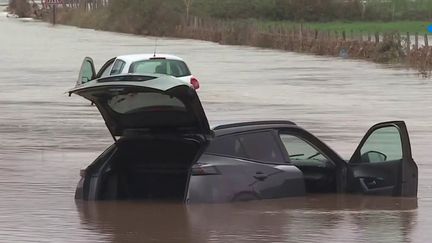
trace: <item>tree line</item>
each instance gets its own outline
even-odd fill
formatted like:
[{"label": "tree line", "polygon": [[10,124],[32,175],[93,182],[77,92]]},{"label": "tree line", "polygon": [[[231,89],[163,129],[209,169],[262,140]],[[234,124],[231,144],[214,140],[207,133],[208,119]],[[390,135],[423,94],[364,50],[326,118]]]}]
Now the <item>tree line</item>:
[{"label": "tree line", "polygon": [[[125,14],[142,16],[144,12],[151,15],[158,15],[162,13],[168,13],[173,14],[167,18],[176,18],[179,16],[187,19],[190,15],[201,17],[208,17],[224,19],[257,19],[277,21],[303,21],[307,22],[346,21],[384,21],[407,20],[422,20],[426,21],[432,19],[432,0],[63,0],[63,7],[88,10],[93,10],[103,8],[107,8],[112,15],[119,14]],[[10,4],[25,1],[33,5],[37,1],[45,8],[49,8],[43,0],[10,0]]]}]

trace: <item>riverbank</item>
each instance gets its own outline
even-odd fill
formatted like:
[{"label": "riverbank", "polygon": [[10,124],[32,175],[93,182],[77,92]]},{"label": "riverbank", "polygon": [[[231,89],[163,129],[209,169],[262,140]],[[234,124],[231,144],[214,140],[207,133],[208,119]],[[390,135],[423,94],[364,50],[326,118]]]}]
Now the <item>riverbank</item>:
[{"label": "riverbank", "polygon": [[[362,59],[379,63],[395,64],[417,69],[423,76],[430,76],[432,69],[432,49],[428,44],[427,35],[415,35],[415,32],[421,30],[426,23],[419,21],[412,21],[388,23],[382,23],[373,27],[375,23],[359,22],[345,23],[341,22],[315,23],[274,22],[261,20],[225,20],[210,18],[189,17],[188,21],[184,20],[183,16],[174,12],[170,12],[170,8],[159,8],[152,12],[147,12],[131,15],[129,10],[123,13],[113,13],[110,6],[89,11],[73,8],[59,8],[57,14],[57,23],[67,25],[108,31],[146,35],[197,39],[232,45],[242,45],[283,50],[296,52],[356,59]],[[398,26],[404,26],[403,30],[414,29],[408,37],[406,32],[384,31],[394,29]],[[46,21],[51,21],[50,11],[45,11],[40,17]],[[381,32],[376,32],[372,30],[384,30]],[[356,32],[353,30],[366,30]]]}]

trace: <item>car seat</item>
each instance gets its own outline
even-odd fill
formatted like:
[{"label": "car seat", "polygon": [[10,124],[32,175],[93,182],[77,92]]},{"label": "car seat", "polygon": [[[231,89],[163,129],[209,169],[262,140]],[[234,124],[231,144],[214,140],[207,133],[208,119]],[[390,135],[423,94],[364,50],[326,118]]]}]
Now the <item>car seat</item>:
[{"label": "car seat", "polygon": [[167,72],[166,65],[162,63],[163,64],[159,64],[155,69],[155,73],[163,74],[167,74]]}]

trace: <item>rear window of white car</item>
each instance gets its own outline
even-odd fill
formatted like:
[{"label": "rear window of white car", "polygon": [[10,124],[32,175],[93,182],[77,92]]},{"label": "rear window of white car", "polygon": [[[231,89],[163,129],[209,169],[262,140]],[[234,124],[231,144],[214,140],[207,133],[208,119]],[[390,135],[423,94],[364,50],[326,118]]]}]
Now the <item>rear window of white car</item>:
[{"label": "rear window of white car", "polygon": [[182,77],[191,75],[191,74],[187,66],[184,62],[179,60],[161,59],[152,59],[146,60],[139,61],[132,63],[129,69],[129,73],[138,74],[149,74],[154,73],[170,75],[176,77]]}]

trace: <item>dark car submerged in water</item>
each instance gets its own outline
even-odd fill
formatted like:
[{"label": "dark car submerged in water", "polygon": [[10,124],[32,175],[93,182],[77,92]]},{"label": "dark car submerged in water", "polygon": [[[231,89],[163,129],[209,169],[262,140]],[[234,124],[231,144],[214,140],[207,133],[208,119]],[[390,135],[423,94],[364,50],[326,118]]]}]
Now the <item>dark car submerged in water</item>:
[{"label": "dark car submerged in water", "polygon": [[82,177],[76,191],[76,199],[93,200],[172,200],[187,202],[223,202],[303,196],[309,193],[357,193],[381,195],[415,197],[417,193],[417,166],[412,158],[409,138],[405,123],[401,121],[386,122],[375,125],[368,131],[349,161],[345,161],[329,147],[313,135],[290,121],[262,121],[222,125],[211,130],[196,92],[191,86],[173,77],[153,74],[148,76],[142,75],[123,75],[101,78],[78,84],[68,93],[79,95],[93,102],[99,110],[115,142],[81,173]]}]

